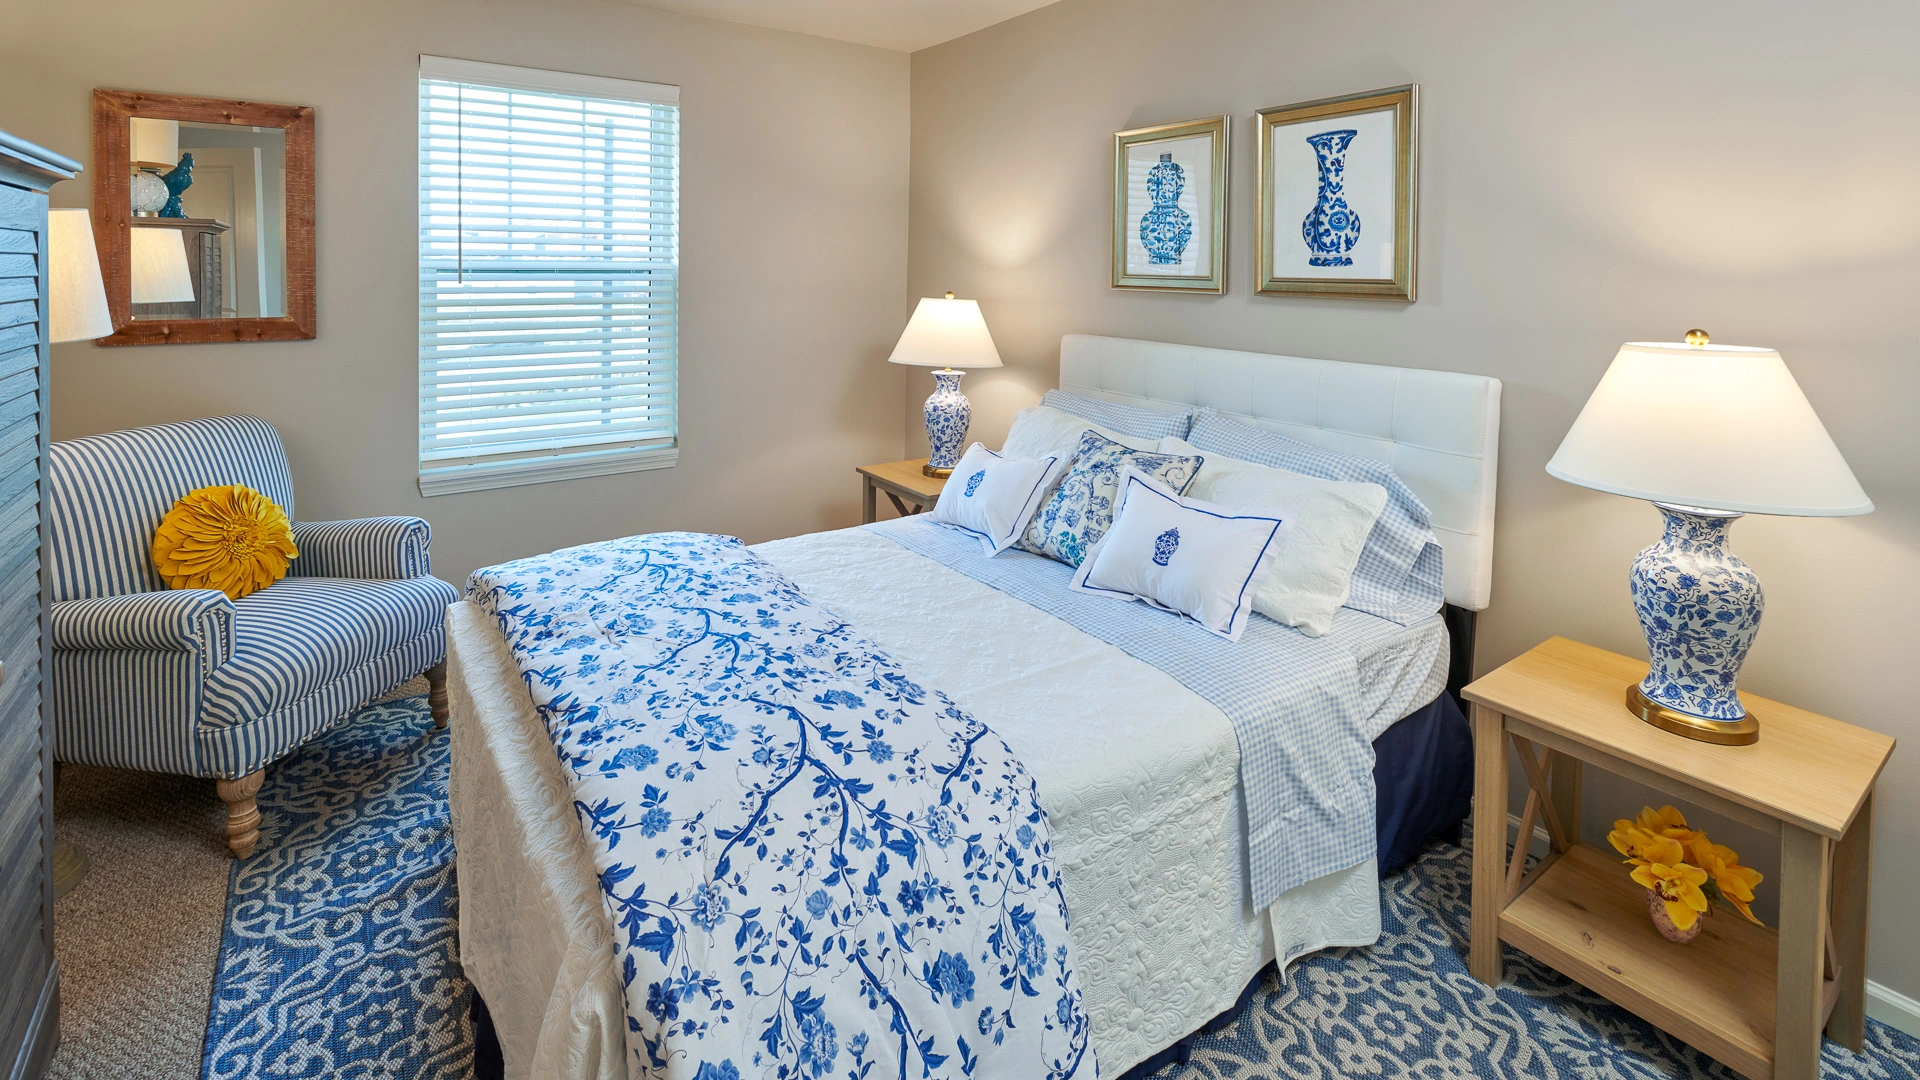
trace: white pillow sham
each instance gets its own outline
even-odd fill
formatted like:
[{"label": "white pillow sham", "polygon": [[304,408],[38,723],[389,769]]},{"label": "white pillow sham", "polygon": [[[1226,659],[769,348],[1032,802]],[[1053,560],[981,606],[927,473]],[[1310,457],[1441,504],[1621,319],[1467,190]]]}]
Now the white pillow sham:
[{"label": "white pillow sham", "polygon": [[1053,454],[1070,463],[1084,431],[1091,430],[1130,449],[1145,451],[1155,451],[1161,439],[1130,436],[1094,422],[1051,407],[1042,405],[1022,410],[1017,414],[1001,450],[1007,457],[1040,458]]},{"label": "white pillow sham", "polygon": [[1251,514],[1180,495],[1165,485],[1127,468],[1121,472],[1113,525],[1086,558],[1069,585],[1074,591],[1145,603],[1184,616],[1212,633],[1237,643],[1246,628],[1258,583],[1272,568],[1283,523],[1279,517]]},{"label": "white pillow sham", "polygon": [[1378,484],[1326,480],[1234,458],[1215,452],[1201,452],[1180,438],[1162,438],[1158,450],[1167,454],[1203,454],[1205,462],[1185,493],[1189,497],[1280,516],[1286,521],[1272,573],[1259,584],[1253,603],[1255,611],[1313,638],[1329,633],[1335,613],[1348,601],[1355,568],[1375,523],[1389,499],[1387,490]]},{"label": "white pillow sham", "polygon": [[1065,461],[1059,454],[1036,458],[1018,458],[998,454],[977,442],[972,444],[957,464],[931,514],[933,521],[967,531],[980,539],[990,558],[1017,542],[1040,503],[1042,495]]}]

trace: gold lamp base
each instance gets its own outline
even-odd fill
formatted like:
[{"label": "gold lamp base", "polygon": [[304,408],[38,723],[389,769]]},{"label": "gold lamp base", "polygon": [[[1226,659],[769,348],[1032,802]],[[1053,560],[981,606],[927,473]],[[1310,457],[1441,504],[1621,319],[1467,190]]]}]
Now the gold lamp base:
[{"label": "gold lamp base", "polygon": [[953,470],[950,468],[935,468],[928,465],[923,465],[922,469],[923,475],[933,478],[945,479],[950,477]]},{"label": "gold lamp base", "polygon": [[1686,738],[1721,745],[1751,745],[1759,740],[1759,724],[1751,712],[1737,721],[1722,721],[1692,716],[1663,706],[1648,699],[1636,683],[1628,687],[1625,700],[1629,711],[1651,725]]}]

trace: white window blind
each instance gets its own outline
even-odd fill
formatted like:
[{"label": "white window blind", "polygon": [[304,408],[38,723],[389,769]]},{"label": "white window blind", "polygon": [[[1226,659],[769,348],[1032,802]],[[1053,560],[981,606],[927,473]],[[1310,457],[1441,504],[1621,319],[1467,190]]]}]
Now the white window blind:
[{"label": "white window blind", "polygon": [[677,458],[678,87],[421,56],[419,110],[420,489],[430,495],[668,466]]}]

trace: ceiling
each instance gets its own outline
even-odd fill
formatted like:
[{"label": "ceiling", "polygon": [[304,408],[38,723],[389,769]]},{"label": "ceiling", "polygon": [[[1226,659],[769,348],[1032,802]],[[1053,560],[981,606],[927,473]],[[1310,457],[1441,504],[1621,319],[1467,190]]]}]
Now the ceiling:
[{"label": "ceiling", "polygon": [[956,38],[1054,2],[1050,0],[628,0],[647,6],[746,24],[764,26],[908,52]]}]

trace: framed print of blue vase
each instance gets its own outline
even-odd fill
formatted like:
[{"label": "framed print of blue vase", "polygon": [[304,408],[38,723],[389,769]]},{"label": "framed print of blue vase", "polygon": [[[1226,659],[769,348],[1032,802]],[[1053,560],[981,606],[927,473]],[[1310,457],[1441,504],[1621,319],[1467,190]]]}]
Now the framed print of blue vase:
[{"label": "framed print of blue vase", "polygon": [[1112,286],[1123,289],[1148,289],[1222,293],[1225,286],[1225,218],[1229,128],[1225,116],[1116,133]]},{"label": "framed print of blue vase", "polygon": [[1416,294],[1417,246],[1418,86],[1410,85],[1260,110],[1258,117],[1260,194],[1258,199],[1257,250],[1258,293],[1266,295],[1309,295],[1412,301]]}]

